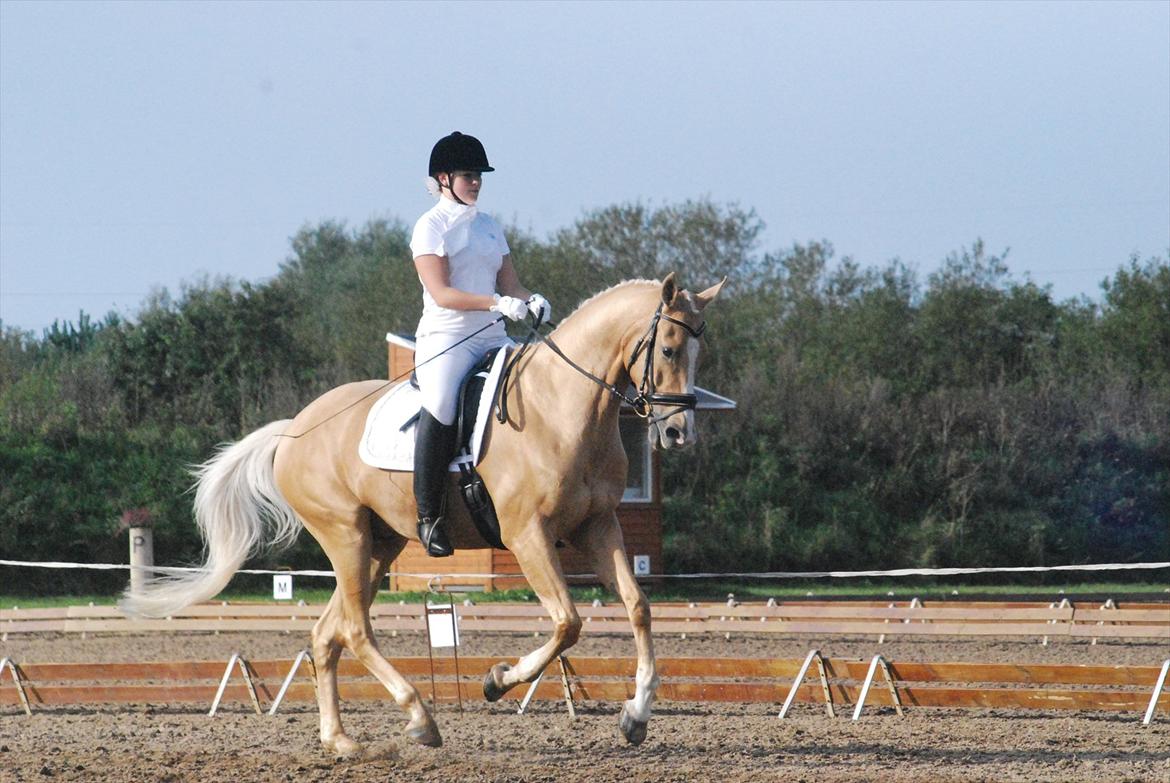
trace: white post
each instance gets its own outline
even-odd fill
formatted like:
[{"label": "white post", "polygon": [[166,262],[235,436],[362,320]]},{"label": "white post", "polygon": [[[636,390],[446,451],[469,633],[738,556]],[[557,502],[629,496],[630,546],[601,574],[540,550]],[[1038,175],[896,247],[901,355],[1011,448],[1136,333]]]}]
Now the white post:
[{"label": "white post", "polygon": [[153,572],[149,570],[154,564],[153,559],[153,533],[151,527],[130,527],[130,563],[131,567],[130,584],[132,594],[141,593],[147,580],[153,576]]}]

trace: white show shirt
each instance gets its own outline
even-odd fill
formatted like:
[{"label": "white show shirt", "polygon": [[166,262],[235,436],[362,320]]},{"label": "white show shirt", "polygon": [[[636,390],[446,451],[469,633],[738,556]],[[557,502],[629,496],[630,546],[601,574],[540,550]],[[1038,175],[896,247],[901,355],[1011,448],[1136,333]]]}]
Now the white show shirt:
[{"label": "white show shirt", "polygon": [[[504,256],[510,252],[501,227],[494,219],[471,206],[440,198],[435,206],[420,217],[414,226],[410,246],[414,258],[430,254],[448,257],[449,286],[463,291],[490,296],[495,293],[496,281]],[[415,334],[420,338],[431,334],[466,335],[489,324],[499,316],[492,311],[462,311],[439,306],[423,285],[424,310]],[[502,321],[481,334],[498,337],[506,334]]]}]

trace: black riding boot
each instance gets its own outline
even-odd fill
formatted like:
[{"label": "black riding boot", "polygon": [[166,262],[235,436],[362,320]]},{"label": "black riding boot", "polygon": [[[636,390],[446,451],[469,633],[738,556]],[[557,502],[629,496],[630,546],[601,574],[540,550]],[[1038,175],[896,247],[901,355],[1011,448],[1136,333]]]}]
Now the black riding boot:
[{"label": "black riding boot", "polygon": [[454,550],[447,537],[444,520],[445,503],[449,482],[448,467],[456,452],[456,425],[443,425],[424,408],[421,412],[416,427],[414,474],[413,482],[418,512],[418,529],[419,539],[429,556],[442,557],[453,555]]}]

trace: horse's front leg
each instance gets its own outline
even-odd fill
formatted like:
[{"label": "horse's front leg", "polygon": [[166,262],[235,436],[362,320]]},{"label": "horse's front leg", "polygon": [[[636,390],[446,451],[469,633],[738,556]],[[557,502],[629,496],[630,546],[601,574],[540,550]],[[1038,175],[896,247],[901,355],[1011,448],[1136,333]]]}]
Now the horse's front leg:
[{"label": "horse's front leg", "polygon": [[652,705],[660,681],[657,671],[651,631],[650,606],[633,573],[625,548],[619,523],[615,513],[605,517],[591,520],[576,532],[572,539],[573,545],[588,555],[595,571],[602,583],[611,590],[619,594],[627,610],[632,626],[638,661],[635,696],[625,703],[619,720],[620,728],[627,741],[635,745],[641,744],[645,738]]},{"label": "horse's front leg", "polygon": [[550,616],[554,625],[552,637],[542,646],[520,659],[514,667],[501,662],[491,668],[485,678],[483,686],[485,698],[489,701],[496,701],[517,684],[534,680],[556,656],[576,643],[580,633],[581,621],[572,600],[554,544],[549,538],[542,524],[533,524],[526,533],[509,544],[529,584]]}]

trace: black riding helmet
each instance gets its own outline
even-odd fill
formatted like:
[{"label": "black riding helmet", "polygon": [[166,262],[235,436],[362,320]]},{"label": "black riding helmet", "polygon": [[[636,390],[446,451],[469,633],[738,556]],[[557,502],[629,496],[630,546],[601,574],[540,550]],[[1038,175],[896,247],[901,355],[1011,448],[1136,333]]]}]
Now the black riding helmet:
[{"label": "black riding helmet", "polygon": [[482,143],[474,137],[455,131],[439,140],[433,147],[429,162],[429,176],[434,177],[439,173],[451,173],[457,171],[491,172],[495,170],[489,163]]}]

